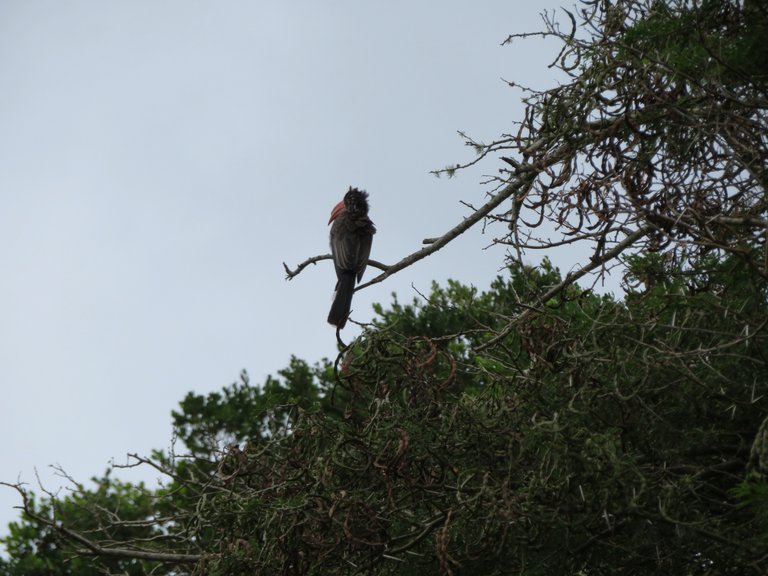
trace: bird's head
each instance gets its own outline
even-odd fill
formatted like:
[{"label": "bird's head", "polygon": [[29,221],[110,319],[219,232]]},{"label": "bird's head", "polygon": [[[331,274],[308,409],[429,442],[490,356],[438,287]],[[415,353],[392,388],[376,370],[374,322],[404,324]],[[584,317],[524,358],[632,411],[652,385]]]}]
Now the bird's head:
[{"label": "bird's head", "polygon": [[368,211],[368,196],[367,192],[354,188],[350,187],[343,200],[333,208],[328,224],[334,221],[342,212],[347,212],[354,216],[363,215],[367,215]]}]

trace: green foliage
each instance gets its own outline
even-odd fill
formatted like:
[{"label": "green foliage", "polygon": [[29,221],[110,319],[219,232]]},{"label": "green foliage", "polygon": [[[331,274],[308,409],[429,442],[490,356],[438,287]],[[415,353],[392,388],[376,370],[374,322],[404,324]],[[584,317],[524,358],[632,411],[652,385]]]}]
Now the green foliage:
[{"label": "green foliage", "polygon": [[[236,551],[209,565],[215,574],[260,573],[345,574],[368,569],[373,573],[560,574],[666,573],[715,574],[735,565],[742,574],[760,574],[765,528],[757,501],[729,496],[743,484],[752,439],[768,406],[765,397],[767,340],[760,328],[766,315],[765,285],[748,292],[735,285],[748,265],[730,260],[700,273],[719,280],[714,291],[692,290],[684,284],[690,275],[672,271],[650,290],[633,294],[623,303],[589,294],[559,301],[527,317],[500,347],[469,355],[467,345],[483,341],[480,331],[464,330],[458,335],[450,314],[491,318],[490,302],[513,308],[519,289],[541,294],[556,279],[554,270],[514,270],[484,295],[453,282],[445,289],[436,288],[426,301],[382,311],[387,320],[355,343],[338,377],[348,396],[344,418],[327,415],[320,406],[297,413],[290,436],[237,456],[238,463],[226,480],[227,492],[209,501],[204,514],[227,543],[237,542]],[[429,337],[416,337],[400,329],[422,325],[432,331]],[[440,310],[447,310],[448,321],[439,324]]]},{"label": "green foliage", "polygon": [[204,396],[190,392],[180,404],[180,411],[172,412],[174,427],[180,440],[197,456],[212,456],[224,445],[251,442],[269,438],[284,431],[290,413],[297,408],[305,408],[317,402],[326,402],[325,398],[331,386],[331,367],[327,360],[312,366],[292,356],[288,367],[278,372],[279,379],[269,376],[261,386],[251,386],[248,374],[243,370],[240,380],[218,392],[214,392]]},{"label": "green foliage", "polygon": [[[176,462],[173,483],[156,494],[101,478],[97,489],[57,501],[60,517],[79,530],[110,524],[87,515],[93,508],[125,512],[135,519],[163,513],[175,521],[132,533],[95,534],[106,541],[136,543],[163,529],[207,558],[201,565],[166,572],[220,574],[528,574],[721,574],[728,565],[742,574],[762,574],[766,568],[762,554],[768,533],[763,482],[747,478],[751,444],[768,408],[768,340],[762,327],[767,314],[765,282],[750,276],[749,261],[708,259],[698,270],[679,269],[653,255],[629,262],[633,275],[653,271],[657,281],[629,294],[623,302],[573,288],[550,302],[526,306],[561,280],[549,263],[538,269],[514,266],[484,294],[453,281],[405,307],[396,300],[346,353],[335,374],[327,361],[313,367],[297,360],[262,387],[250,387],[246,378],[217,394],[187,397],[174,417],[198,458]],[[88,558],[71,555],[72,547],[55,531],[20,521],[7,542],[12,562],[3,574],[44,574],[52,566],[78,567],[78,574],[98,573]],[[511,316],[519,323],[499,345],[483,348],[490,334],[497,333]],[[152,566],[125,561],[118,568],[130,574],[148,573]],[[243,444],[212,452],[211,438]],[[48,513],[33,503],[34,513]],[[180,551],[166,543],[160,549]]]},{"label": "green foliage", "polygon": [[730,0],[707,0],[701,3],[682,3],[673,7],[662,2],[656,3],[648,16],[630,27],[624,35],[623,42],[626,48],[625,57],[631,53],[646,61],[657,60],[665,63],[673,73],[686,82],[697,81],[703,77],[718,78],[729,84],[760,83],[764,88],[768,75],[768,45],[764,42],[768,28],[768,11],[765,7],[759,8],[760,2],[755,2],[755,8],[742,9],[742,3]]},{"label": "green foliage", "polygon": [[[149,541],[160,533],[160,529],[150,520],[157,511],[152,495],[143,484],[130,484],[112,478],[109,471],[104,476],[91,479],[94,489],[76,484],[68,496],[59,498],[29,499],[28,510],[34,515],[45,518],[55,518],[58,523],[73,527],[99,540],[119,542],[140,542]],[[27,516],[9,525],[9,535],[2,539],[10,560],[0,562],[0,573],[4,576],[52,576],[61,575],[94,576],[104,574],[104,569],[132,576],[149,573],[162,574],[169,573],[155,563],[129,559],[105,560],[98,564],[89,556],[75,553],[84,547],[69,540],[53,527],[42,525]],[[122,523],[113,522],[119,516]]]}]

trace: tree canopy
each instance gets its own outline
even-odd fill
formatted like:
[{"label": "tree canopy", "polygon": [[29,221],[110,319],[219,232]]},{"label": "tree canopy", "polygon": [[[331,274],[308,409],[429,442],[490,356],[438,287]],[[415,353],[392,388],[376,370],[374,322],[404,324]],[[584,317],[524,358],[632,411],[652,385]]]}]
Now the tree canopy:
[{"label": "tree canopy", "polygon": [[[555,63],[569,80],[546,92],[523,89],[527,110],[513,131],[488,144],[466,138],[479,154],[471,162],[438,171],[450,174],[466,165],[495,158],[502,164],[486,203],[453,230],[383,271],[374,284],[441,248],[470,226],[485,221],[509,250],[504,273],[484,293],[455,280],[412,302],[376,306],[376,319],[334,359],[311,364],[296,357],[275,377],[253,386],[244,371],[239,381],[209,396],[189,393],[172,416],[181,449],[133,459],[133,465],[152,466],[167,479],[161,489],[123,483],[106,474],[64,496],[36,496],[17,484],[25,512],[4,541],[10,558],[0,561],[0,575],[73,574],[573,574],[765,574],[768,570],[768,209],[766,202],[766,106],[768,6],[760,1],[584,0],[560,19],[547,14],[542,35],[559,39],[563,47]],[[565,244],[582,245],[589,257],[565,277],[546,260],[536,268],[522,262],[526,252]],[[582,282],[609,269],[624,273],[624,297],[597,294]]]}]

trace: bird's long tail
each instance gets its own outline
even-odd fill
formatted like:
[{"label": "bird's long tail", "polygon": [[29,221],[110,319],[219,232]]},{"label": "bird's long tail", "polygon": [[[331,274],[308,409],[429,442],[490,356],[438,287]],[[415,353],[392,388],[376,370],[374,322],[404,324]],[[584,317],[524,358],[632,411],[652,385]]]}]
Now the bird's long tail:
[{"label": "bird's long tail", "polygon": [[333,302],[327,319],[328,323],[336,326],[340,329],[344,327],[351,308],[352,297],[355,289],[355,276],[354,272],[343,272],[340,276],[337,283]]}]

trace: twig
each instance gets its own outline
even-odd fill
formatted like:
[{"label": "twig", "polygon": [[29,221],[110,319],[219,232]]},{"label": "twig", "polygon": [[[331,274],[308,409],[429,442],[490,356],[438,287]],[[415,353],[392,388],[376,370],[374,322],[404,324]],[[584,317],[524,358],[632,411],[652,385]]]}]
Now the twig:
[{"label": "twig", "polygon": [[[310,264],[314,264],[320,261],[333,259],[331,254],[323,254],[325,255],[320,255],[309,258],[297,265],[295,269],[290,269],[284,261],[283,264],[286,274],[286,279],[291,280]],[[390,267],[386,265],[374,260],[369,259],[366,264],[385,271]]]}]

